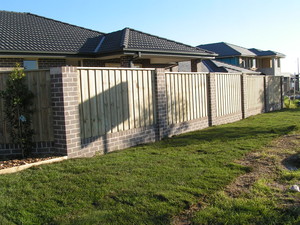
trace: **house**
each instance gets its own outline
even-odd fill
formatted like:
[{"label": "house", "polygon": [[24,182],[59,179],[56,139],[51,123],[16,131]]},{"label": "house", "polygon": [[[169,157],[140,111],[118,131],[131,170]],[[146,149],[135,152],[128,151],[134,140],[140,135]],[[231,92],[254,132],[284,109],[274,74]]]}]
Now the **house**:
[{"label": "house", "polygon": [[[254,74],[259,75],[262,73],[248,69],[238,66],[212,59],[205,59],[198,63],[198,67],[197,71],[200,72],[206,72],[225,73],[237,73]],[[179,62],[178,64],[179,66],[178,71],[181,72],[191,72],[191,64],[190,60],[185,62]]]},{"label": "house", "polygon": [[251,48],[249,50],[256,54],[256,63],[258,70],[265,74],[270,75],[277,75],[282,76],[281,67],[281,58],[284,58],[285,56],[284,54],[269,50],[268,51],[258,50],[260,49]]},{"label": "house", "polygon": [[72,66],[95,67],[131,67],[164,68],[176,68],[178,62],[184,61],[215,58],[216,54],[212,52],[142,32],[129,28],[125,28],[121,30],[109,33],[104,33],[69,24],[29,13],[23,13],[4,11],[0,11],[0,70],[7,70],[13,68],[17,62],[27,69],[43,69],[68,65]]},{"label": "house", "polygon": [[280,60],[286,56],[284,54],[273,51],[268,50],[268,51],[259,50],[254,48],[249,49],[232,44],[223,42],[218,42],[220,43],[215,43],[200,45],[198,47],[205,50],[212,51],[218,54],[216,60],[226,63],[256,71],[262,72],[263,74],[270,75],[281,76],[281,65]]}]

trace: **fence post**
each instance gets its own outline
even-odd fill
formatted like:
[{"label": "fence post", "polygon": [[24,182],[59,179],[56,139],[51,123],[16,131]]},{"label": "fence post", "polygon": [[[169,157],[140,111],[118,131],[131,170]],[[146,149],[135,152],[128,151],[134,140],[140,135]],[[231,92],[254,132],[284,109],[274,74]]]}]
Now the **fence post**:
[{"label": "fence post", "polygon": [[161,140],[163,137],[167,136],[167,102],[166,87],[165,74],[165,70],[162,68],[157,68],[155,71],[155,96],[156,102],[155,100],[156,107],[157,129],[157,140]]},{"label": "fence post", "polygon": [[242,74],[241,77],[241,99],[242,103],[241,101],[242,109],[242,118],[244,119],[248,117],[247,108],[247,103],[248,105],[247,98],[247,76],[246,74]]},{"label": "fence post", "polygon": [[208,75],[207,73],[207,85],[208,91],[207,89],[208,97],[208,118],[209,126],[211,126],[215,125],[217,117],[216,110],[216,91],[215,76],[217,76],[213,73],[209,73]]},{"label": "fence post", "polygon": [[53,110],[53,117],[54,139],[54,148],[55,152],[61,154],[66,155],[71,158],[81,156],[79,155],[80,145],[80,124],[79,120],[78,99],[78,88],[77,79],[78,81],[77,68],[75,67],[60,67],[56,68],[50,68],[51,86],[51,94]]}]

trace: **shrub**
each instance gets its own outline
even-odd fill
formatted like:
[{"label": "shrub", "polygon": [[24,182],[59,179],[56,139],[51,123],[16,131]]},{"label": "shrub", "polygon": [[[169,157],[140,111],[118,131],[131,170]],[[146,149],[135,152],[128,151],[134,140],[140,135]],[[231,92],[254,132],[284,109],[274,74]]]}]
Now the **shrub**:
[{"label": "shrub", "polygon": [[298,106],[298,104],[299,100],[295,99],[297,100],[292,100],[288,97],[285,97],[284,102],[285,109],[286,108],[297,108]]},{"label": "shrub", "polygon": [[32,119],[31,121],[32,114],[32,110],[30,109],[32,105],[32,101],[34,96],[32,92],[28,88],[25,83],[26,76],[23,70],[18,63],[9,76],[6,82],[6,89],[0,92],[0,96],[4,99],[4,112],[6,117],[6,121],[8,125],[10,137],[12,142],[19,144],[22,150],[22,157],[27,156],[31,153],[32,147],[32,140],[34,132],[31,127]]}]

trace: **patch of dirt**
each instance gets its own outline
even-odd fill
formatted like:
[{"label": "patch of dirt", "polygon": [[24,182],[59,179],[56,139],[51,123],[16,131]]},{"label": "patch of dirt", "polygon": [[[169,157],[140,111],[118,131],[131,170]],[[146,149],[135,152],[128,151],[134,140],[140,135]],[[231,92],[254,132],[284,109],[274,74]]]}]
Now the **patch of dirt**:
[{"label": "patch of dirt", "polygon": [[[300,135],[287,135],[274,141],[270,145],[263,149],[255,152],[251,152],[245,157],[241,160],[236,162],[245,166],[251,167],[253,170],[249,173],[240,176],[232,183],[226,187],[225,191],[229,196],[234,198],[239,196],[241,193],[245,193],[249,192],[252,185],[258,180],[263,178],[276,180],[280,172],[283,168],[286,161],[292,155],[296,153],[297,147],[300,142]],[[285,186],[279,183],[273,183],[268,185],[276,187],[282,190],[285,189]]]},{"label": "patch of dirt", "polygon": [[[300,199],[292,199],[285,193],[289,190],[289,185],[283,184],[276,181],[276,179],[282,169],[288,169],[288,165],[294,165],[292,160],[288,160],[299,156],[300,135],[287,135],[273,141],[272,143],[261,150],[251,152],[245,156],[242,160],[237,161],[236,163],[252,168],[251,172],[242,175],[237,178],[230,184],[224,190],[227,195],[233,198],[236,198],[245,193],[249,193],[251,188],[257,180],[265,178],[268,179],[272,179],[272,182],[267,185],[280,191],[278,197],[281,201],[283,207],[296,206],[300,206]],[[191,225],[190,219],[194,213],[204,208],[205,204],[205,200],[197,205],[193,205],[190,209],[186,210],[172,220],[172,224],[177,225]]]},{"label": "patch of dirt", "polygon": [[16,167],[19,166],[33,163],[41,161],[49,160],[50,159],[56,158],[59,156],[34,156],[36,157],[32,157],[21,159],[4,160],[0,161],[0,170],[8,168]]}]

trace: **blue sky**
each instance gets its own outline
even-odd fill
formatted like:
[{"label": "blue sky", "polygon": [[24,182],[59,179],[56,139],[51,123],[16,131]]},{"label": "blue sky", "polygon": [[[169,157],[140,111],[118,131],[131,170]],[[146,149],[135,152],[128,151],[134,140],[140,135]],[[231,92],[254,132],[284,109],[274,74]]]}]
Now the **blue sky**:
[{"label": "blue sky", "polygon": [[70,1],[62,0],[41,1],[33,0],[21,0],[7,1],[1,0],[0,10],[4,10],[20,12],[30,12],[35,14],[103,32],[110,32],[122,29],[128,27],[194,46],[203,44],[223,41],[249,48],[253,47],[265,50],[271,50],[281,52],[288,56],[282,63],[282,68],[283,72],[297,72],[297,59],[300,55],[300,0],[294,0],[208,0],[204,1],[200,0],[117,0],[110,1],[98,0],[74,0]]}]

